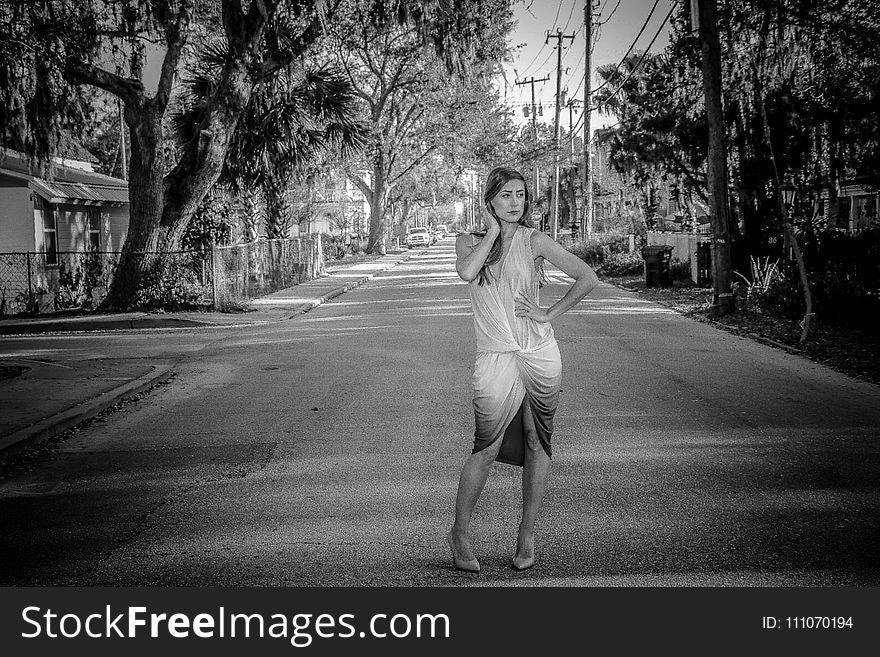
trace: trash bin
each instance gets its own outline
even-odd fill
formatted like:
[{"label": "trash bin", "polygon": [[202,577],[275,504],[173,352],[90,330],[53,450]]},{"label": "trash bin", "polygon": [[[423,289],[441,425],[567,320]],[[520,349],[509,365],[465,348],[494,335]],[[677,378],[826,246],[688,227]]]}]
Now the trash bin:
[{"label": "trash bin", "polygon": [[642,247],[641,253],[645,263],[645,283],[646,287],[664,286],[670,286],[670,264],[673,247],[665,245],[657,245]]}]

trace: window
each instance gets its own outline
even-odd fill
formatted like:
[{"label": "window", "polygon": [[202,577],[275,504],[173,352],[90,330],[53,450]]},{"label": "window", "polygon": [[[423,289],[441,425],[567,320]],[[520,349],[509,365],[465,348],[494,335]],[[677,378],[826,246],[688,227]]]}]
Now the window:
[{"label": "window", "polygon": [[58,265],[55,206],[39,196],[36,196],[36,209],[42,212],[43,228],[43,245],[42,250],[45,255],[47,265]]},{"label": "window", "polygon": [[100,207],[90,205],[87,209],[87,233],[86,246],[88,250],[95,251],[100,251],[100,232],[101,218]]}]

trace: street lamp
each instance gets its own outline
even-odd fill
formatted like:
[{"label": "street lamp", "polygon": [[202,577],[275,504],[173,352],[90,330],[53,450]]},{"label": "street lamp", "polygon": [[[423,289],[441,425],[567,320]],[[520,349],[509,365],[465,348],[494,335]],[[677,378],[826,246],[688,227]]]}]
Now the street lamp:
[{"label": "street lamp", "polygon": [[789,217],[797,195],[797,188],[792,183],[790,177],[787,177],[784,183],[780,185],[780,193],[782,197],[783,206],[786,214],[786,219]]}]

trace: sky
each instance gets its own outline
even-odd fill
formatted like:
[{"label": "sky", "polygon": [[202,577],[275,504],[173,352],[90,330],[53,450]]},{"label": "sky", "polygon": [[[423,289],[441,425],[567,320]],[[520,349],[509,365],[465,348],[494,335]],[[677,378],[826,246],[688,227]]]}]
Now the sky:
[{"label": "sky", "polygon": [[[562,87],[582,100],[585,63],[584,14],[585,0],[513,0],[514,15],[518,23],[510,36],[510,43],[514,50],[513,62],[504,66],[507,83],[499,79],[499,86],[509,106],[515,109],[514,115],[523,123],[532,120],[524,116],[523,107],[530,103],[530,85],[515,85],[516,80],[549,76],[549,80],[535,86],[536,103],[543,105],[543,113],[537,120],[553,126],[556,79],[556,62],[555,39],[545,45],[547,31],[555,33],[557,28],[567,35],[575,34],[575,40],[564,40]],[[594,23],[599,24],[592,57],[593,89],[599,84],[595,68],[608,64],[616,65],[623,57],[643,26],[656,2],[656,6],[634,50],[640,52],[657,36],[651,51],[660,52],[668,42],[670,27],[664,20],[676,0],[594,0]],[[149,89],[155,89],[163,53],[156,49],[149,58],[145,83]],[[593,129],[614,124],[616,119],[594,111],[591,116]],[[565,108],[561,115],[562,126],[568,127],[569,112]],[[581,118],[577,111],[572,119],[576,122]]]},{"label": "sky", "polygon": [[[549,77],[548,81],[535,85],[535,101],[543,105],[543,115],[538,115],[538,121],[552,125],[554,118],[557,55],[554,46],[556,38],[545,44],[546,33],[561,29],[565,35],[575,34],[575,40],[564,40],[562,87],[582,100],[585,67],[584,0],[514,0],[514,14],[518,24],[510,36],[510,44],[515,47],[513,63],[504,66],[507,84],[500,80],[500,87],[508,105],[514,108],[520,121],[531,121],[523,115],[523,106],[530,103],[530,85],[515,85],[516,80]],[[600,83],[595,68],[608,64],[616,65],[623,57],[641,29],[656,0],[618,0],[594,0],[594,22],[599,24],[592,55],[593,89]],[[661,29],[650,51],[659,53],[668,43],[670,28],[664,21],[675,0],[657,0],[656,7],[635,47],[636,52],[643,51]],[[617,119],[593,111],[591,119],[593,129],[614,124]],[[570,113],[564,108],[561,118],[562,125],[567,128]],[[573,121],[578,122],[580,114],[575,112]]]}]

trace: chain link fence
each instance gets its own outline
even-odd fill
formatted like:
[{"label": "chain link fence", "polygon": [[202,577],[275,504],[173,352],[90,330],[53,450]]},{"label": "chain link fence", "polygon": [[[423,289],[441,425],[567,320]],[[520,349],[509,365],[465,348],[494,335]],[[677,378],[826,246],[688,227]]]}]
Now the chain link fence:
[{"label": "chain link fence", "polygon": [[[79,251],[48,254],[40,252],[0,253],[0,316],[24,314],[44,314],[67,310],[95,310],[102,303],[115,279],[125,272],[116,268],[122,252],[95,251],[83,252]],[[144,258],[161,255],[162,268],[140,281],[143,291],[139,299],[143,306],[167,306],[177,300],[189,305],[211,305],[213,298],[213,288],[210,276],[210,252],[203,251],[158,252],[135,253],[136,257]]]},{"label": "chain link fence", "polygon": [[309,238],[300,238],[276,240],[260,240],[240,245],[215,247],[213,251],[212,270],[214,308],[218,310],[232,310],[246,306],[250,300],[321,276],[324,270],[325,256],[320,235]]},{"label": "chain link fence", "polygon": [[[319,235],[312,238],[277,240],[262,240],[241,245],[216,247],[211,250],[135,254],[145,258],[160,255],[161,266],[140,278],[137,306],[143,308],[159,307],[170,310],[201,306],[224,310],[233,310],[246,306],[250,300],[322,275],[325,259]],[[126,269],[116,268],[122,252],[59,252],[49,255],[39,252],[0,253],[0,316],[52,313],[67,310],[95,310],[102,304],[116,278],[126,275]]]}]

